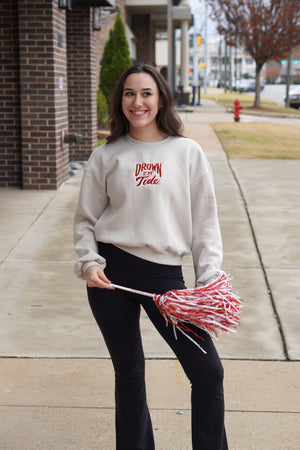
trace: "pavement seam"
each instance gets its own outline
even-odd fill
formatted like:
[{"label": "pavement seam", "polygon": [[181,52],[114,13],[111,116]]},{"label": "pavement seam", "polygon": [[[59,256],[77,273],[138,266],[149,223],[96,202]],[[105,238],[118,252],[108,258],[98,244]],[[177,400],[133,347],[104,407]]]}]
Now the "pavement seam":
[{"label": "pavement seam", "polygon": [[[108,356],[30,356],[4,355],[0,355],[0,360],[4,359],[15,360],[88,360],[111,361],[111,358]],[[247,362],[268,362],[285,363],[289,363],[300,362],[300,359],[292,359],[258,358],[247,358],[221,357],[221,361]],[[177,356],[167,356],[165,357],[161,356],[157,357],[153,356],[146,356],[145,359],[147,361],[173,361],[177,360]]]},{"label": "pavement seam", "polygon": [[35,218],[21,235],[11,247],[7,253],[0,262],[0,266],[2,265],[13,251],[22,240],[24,237],[33,226],[38,220],[47,208],[54,198],[55,197],[58,190],[56,191],[54,191],[53,195],[51,197],[47,202],[46,204],[42,209],[37,215]]},{"label": "pavement seam", "polygon": [[236,174],[233,168],[226,152],[225,152],[227,163],[230,170],[237,186],[239,190],[244,207],[246,213],[252,236],[255,247],[258,257],[261,269],[262,270],[270,301],[273,311],[274,315],[279,331],[284,355],[287,361],[290,361],[290,359],[287,347],[287,343],[285,337],[281,320],[277,309],[272,291],[265,267],[263,261],[256,237],[256,236],[247,203],[243,190]]},{"label": "pavement seam", "polygon": [[[4,404],[0,406],[0,408],[17,408],[28,409],[32,408],[51,409],[62,409],[95,410],[115,410],[115,406],[90,406],[56,405],[41,405],[31,404],[27,405],[13,404]],[[292,410],[291,411],[281,410],[265,410],[243,409],[228,409],[224,408],[226,413],[246,413],[269,414],[300,414],[300,411],[296,411]],[[153,407],[149,406],[150,411],[179,411],[190,412],[192,408],[175,408]]]}]

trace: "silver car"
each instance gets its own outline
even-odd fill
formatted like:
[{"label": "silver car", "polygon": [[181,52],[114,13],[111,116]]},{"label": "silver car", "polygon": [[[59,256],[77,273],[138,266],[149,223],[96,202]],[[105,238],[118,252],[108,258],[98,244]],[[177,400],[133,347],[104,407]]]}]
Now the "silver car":
[{"label": "silver car", "polygon": [[[300,84],[299,86],[293,87],[289,92],[289,106],[293,108],[298,109],[300,108]],[[286,101],[286,98],[283,100]]]}]

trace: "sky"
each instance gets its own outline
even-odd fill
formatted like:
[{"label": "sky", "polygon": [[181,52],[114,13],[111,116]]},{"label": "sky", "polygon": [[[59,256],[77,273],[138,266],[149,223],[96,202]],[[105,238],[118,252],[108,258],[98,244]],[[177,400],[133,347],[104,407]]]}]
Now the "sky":
[{"label": "sky", "polygon": [[[189,0],[189,2],[194,19],[196,27],[196,31],[198,35],[199,31],[203,36],[204,34],[205,11],[205,0]],[[207,33],[208,41],[214,39],[218,38],[218,32],[217,34],[215,23],[210,19],[209,14],[209,10],[208,13],[207,18],[208,24],[207,22],[208,28]]]}]

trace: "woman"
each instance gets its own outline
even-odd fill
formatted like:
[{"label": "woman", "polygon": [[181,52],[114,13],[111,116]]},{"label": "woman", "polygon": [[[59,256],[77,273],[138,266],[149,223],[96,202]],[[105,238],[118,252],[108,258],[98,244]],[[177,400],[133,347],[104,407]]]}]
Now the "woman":
[{"label": "woman", "polygon": [[[75,248],[79,258],[75,266],[76,275],[86,280],[90,306],[110,352],[115,372],[116,424],[116,450],[154,450],[154,442],[151,421],[146,400],[144,373],[145,364],[139,326],[140,305],[144,308],[157,330],[174,351],[191,383],[192,389],[192,441],[194,450],[210,450],[227,449],[226,435],[224,425],[223,373],[222,365],[212,342],[206,333],[197,329],[200,345],[206,351],[206,355],[185,336],[179,332],[176,340],[172,326],[167,327],[154,302],[142,296],[113,289],[110,282],[141,290],[160,294],[169,290],[185,288],[181,267],[183,256],[192,251],[195,270],[196,287],[217,277],[222,260],[222,246],[211,170],[202,150],[196,142],[182,136],[182,125],[175,113],[170,89],[162,76],[151,65],[132,66],[121,78],[113,95],[109,121],[111,134],[106,143],[94,151],[85,167],[74,223]],[[170,443],[170,448],[176,448],[176,443]]]}]

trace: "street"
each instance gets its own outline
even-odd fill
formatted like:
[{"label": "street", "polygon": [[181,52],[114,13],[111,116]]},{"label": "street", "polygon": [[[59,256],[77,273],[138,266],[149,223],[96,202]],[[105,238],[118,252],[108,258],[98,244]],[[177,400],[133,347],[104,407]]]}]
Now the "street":
[{"label": "street", "polygon": [[[267,100],[277,103],[279,105],[284,106],[284,101],[286,93],[286,85],[284,84],[267,84],[269,85],[265,85],[265,87],[261,93],[261,98]],[[291,89],[296,85],[291,85],[290,89]]]}]

